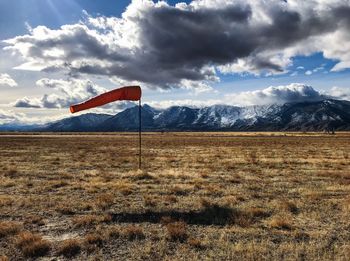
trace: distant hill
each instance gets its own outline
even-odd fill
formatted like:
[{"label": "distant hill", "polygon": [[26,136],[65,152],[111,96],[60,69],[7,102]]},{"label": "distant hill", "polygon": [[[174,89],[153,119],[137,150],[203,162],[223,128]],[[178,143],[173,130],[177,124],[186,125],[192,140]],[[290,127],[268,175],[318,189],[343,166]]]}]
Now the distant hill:
[{"label": "distant hill", "polygon": [[35,129],[38,131],[61,132],[71,132],[80,131],[84,132],[93,131],[97,128],[96,127],[100,125],[111,117],[113,115],[103,114],[88,113],[79,116],[66,118],[55,122],[46,124]]},{"label": "distant hill", "polygon": [[[279,105],[272,105],[240,107],[224,105],[217,105],[200,108],[191,108],[183,106],[175,106],[162,110],[153,108],[147,105],[142,106],[142,129],[146,131],[213,131],[217,130],[228,131],[322,131],[326,129],[343,130],[350,130],[350,101],[332,100],[327,100],[312,102],[290,103]],[[35,126],[32,128],[25,127],[24,131],[51,131],[55,132],[72,131],[77,131],[81,132],[88,131],[134,131],[138,130],[138,107],[131,107],[115,115],[99,114],[94,114],[90,113],[68,118],[41,126]],[[16,130],[21,129],[17,125]]]}]

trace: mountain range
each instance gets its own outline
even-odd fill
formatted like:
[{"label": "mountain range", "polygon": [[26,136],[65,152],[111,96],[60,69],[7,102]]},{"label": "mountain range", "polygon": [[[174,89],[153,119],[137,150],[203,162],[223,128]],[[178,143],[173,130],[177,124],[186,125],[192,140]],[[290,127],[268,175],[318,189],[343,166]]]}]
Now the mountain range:
[{"label": "mountain range", "polygon": [[[175,106],[165,109],[157,109],[145,104],[142,107],[142,130],[145,131],[322,131],[327,129],[332,130],[350,130],[350,101],[328,99],[320,101],[292,103],[256,106],[241,107],[225,105],[216,105],[200,108],[192,108],[184,106]],[[43,125],[21,126],[12,129],[8,127],[0,126],[0,130],[67,132],[101,131],[105,132],[114,131],[134,131],[138,130],[138,106],[126,109],[115,115],[89,113],[78,116],[71,117]]]}]

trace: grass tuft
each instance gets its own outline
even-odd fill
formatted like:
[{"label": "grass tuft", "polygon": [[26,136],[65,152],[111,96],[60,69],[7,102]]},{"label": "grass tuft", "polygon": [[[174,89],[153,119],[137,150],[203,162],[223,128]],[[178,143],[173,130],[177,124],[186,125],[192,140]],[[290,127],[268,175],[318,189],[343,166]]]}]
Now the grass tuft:
[{"label": "grass tuft", "polygon": [[51,245],[49,241],[42,239],[41,235],[31,233],[31,232],[26,231],[18,234],[15,239],[15,243],[16,245],[22,252],[26,257],[36,257],[45,256],[50,251],[51,247]]},{"label": "grass tuft", "polygon": [[81,215],[83,216],[78,216],[73,218],[72,221],[75,227],[89,227],[94,226],[100,223],[112,221],[110,220],[112,219],[110,215]]},{"label": "grass tuft", "polygon": [[190,246],[198,250],[202,250],[206,248],[206,246],[200,239],[194,238],[192,238],[192,237],[188,239],[187,242]]},{"label": "grass tuft", "polygon": [[290,230],[292,229],[292,226],[289,220],[285,217],[280,216],[276,216],[272,218],[269,223],[270,227],[273,228],[279,229]]},{"label": "grass tuft", "polygon": [[17,234],[20,230],[22,227],[19,223],[10,221],[2,221],[4,222],[0,222],[0,238],[5,237],[11,235]]},{"label": "grass tuft", "polygon": [[177,221],[179,222],[168,223],[166,226],[167,231],[169,239],[169,240],[174,241],[184,242],[188,237],[187,230],[187,225],[186,223],[182,221]]},{"label": "grass tuft", "polygon": [[280,208],[281,210],[295,214],[298,212],[298,208],[296,204],[294,202],[290,201],[284,201],[280,202]]},{"label": "grass tuft", "polygon": [[129,225],[124,229],[123,234],[127,239],[131,241],[133,240],[137,240],[144,239],[145,237],[142,227],[133,225]]},{"label": "grass tuft", "polygon": [[97,247],[101,247],[103,244],[105,240],[104,240],[103,236],[98,233],[90,233],[86,235],[84,239],[84,243],[88,245],[92,245]]},{"label": "grass tuft", "polygon": [[67,239],[60,243],[57,252],[58,255],[62,255],[68,258],[74,257],[75,256],[79,254],[81,250],[81,244],[80,240],[76,239]]},{"label": "grass tuft", "polygon": [[113,205],[114,201],[114,195],[108,193],[104,193],[104,194],[99,195],[96,200],[96,207],[100,208],[101,209],[105,209]]}]

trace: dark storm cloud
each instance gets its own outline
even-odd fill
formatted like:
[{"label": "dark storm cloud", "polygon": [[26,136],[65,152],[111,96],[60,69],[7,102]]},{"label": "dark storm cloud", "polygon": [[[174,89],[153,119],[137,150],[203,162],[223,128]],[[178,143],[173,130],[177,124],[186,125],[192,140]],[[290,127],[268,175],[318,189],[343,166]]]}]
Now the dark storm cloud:
[{"label": "dark storm cloud", "polygon": [[[252,1],[238,2],[215,7],[209,6],[196,7],[188,5],[182,8],[164,4],[156,6],[153,2],[134,1],[123,15],[123,18],[88,17],[85,23],[64,26],[59,30],[50,30],[44,27],[36,28],[29,35],[21,36],[5,41],[9,45],[7,49],[18,51],[28,60],[41,63],[46,71],[65,70],[72,76],[81,74],[104,75],[126,81],[136,81],[163,88],[168,88],[181,85],[183,80],[194,81],[213,81],[217,79],[214,68],[234,64],[240,59],[244,59],[249,73],[264,70],[272,72],[283,72],[288,59],[299,52],[283,53],[286,48],[303,48],[298,45],[313,37],[320,37],[328,33],[339,32],[344,35],[349,35],[350,9],[347,1],[339,1],[326,11],[313,11],[310,6],[304,10],[302,4],[297,8],[292,8],[288,2],[271,1],[271,5],[266,4],[261,6]],[[316,47],[315,51],[331,50],[330,54],[339,55],[337,47],[329,46]],[[266,20],[260,17],[254,14],[264,13]],[[278,59],[279,55],[286,56],[286,59]],[[342,61],[344,55],[337,59]],[[322,7],[322,1],[317,4]],[[134,30],[134,34],[129,32]]]},{"label": "dark storm cloud", "polygon": [[[197,13],[169,8],[151,10],[139,23],[142,33],[143,40],[156,58],[156,62],[162,67],[169,68],[178,67],[184,64],[188,65],[192,68],[200,68],[204,65],[209,64],[222,65],[233,62],[240,58],[257,55],[263,51],[285,48],[313,36],[335,30],[342,21],[350,21],[350,13],[345,9],[340,8],[330,11],[327,17],[318,17],[314,14],[303,20],[300,14],[294,11],[275,9],[270,11],[271,24],[253,25],[248,23],[252,11],[249,7],[235,7],[228,10],[224,9],[214,10],[203,10]],[[279,66],[268,61],[261,61],[261,59],[254,59],[256,69],[282,70]],[[241,19],[233,19],[238,12]]]}]

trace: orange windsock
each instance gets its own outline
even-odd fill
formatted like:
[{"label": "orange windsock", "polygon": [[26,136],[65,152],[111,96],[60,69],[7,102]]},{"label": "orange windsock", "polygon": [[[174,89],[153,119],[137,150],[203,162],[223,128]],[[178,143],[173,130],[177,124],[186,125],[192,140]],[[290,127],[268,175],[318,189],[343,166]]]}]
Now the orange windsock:
[{"label": "orange windsock", "polygon": [[119,100],[130,100],[135,101],[140,100],[141,96],[141,90],[140,86],[128,86],[120,88],[119,88],[102,94],[93,98],[90,99],[82,103],[70,106],[70,110],[72,114],[73,113],[92,108],[104,105],[111,102]]}]

